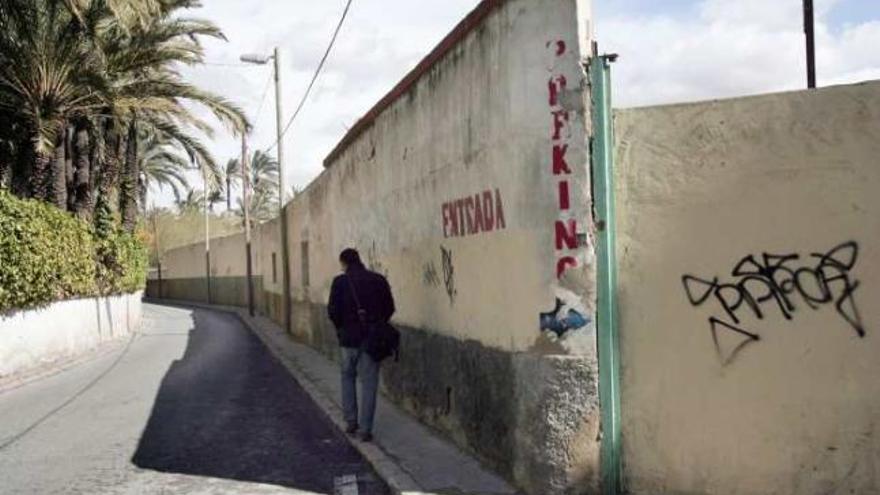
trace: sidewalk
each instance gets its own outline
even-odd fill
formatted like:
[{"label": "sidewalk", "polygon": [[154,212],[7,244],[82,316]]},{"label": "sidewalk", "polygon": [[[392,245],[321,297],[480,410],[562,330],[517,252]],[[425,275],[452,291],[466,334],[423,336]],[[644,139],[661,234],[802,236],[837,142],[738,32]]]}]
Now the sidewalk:
[{"label": "sidewalk", "polygon": [[[498,476],[483,468],[477,460],[461,451],[449,441],[443,439],[380,395],[377,408],[376,439],[371,445],[356,441],[352,443],[370,463],[396,494],[465,495],[512,495],[518,492]],[[299,383],[341,430],[345,425],[341,415],[339,370],[337,364],[311,348],[294,341],[269,319],[262,317],[250,317],[245,309],[217,306],[208,306],[176,301],[165,301],[169,303],[195,307],[205,307],[237,314],[293,374]]]}]

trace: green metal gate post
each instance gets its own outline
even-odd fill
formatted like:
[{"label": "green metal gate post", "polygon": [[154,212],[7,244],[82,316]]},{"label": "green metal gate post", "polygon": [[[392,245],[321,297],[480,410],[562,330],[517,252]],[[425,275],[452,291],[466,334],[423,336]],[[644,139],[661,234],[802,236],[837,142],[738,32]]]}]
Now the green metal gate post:
[{"label": "green metal gate post", "polygon": [[617,56],[599,56],[594,45],[594,52],[589,64],[592,95],[593,136],[592,141],[592,176],[595,206],[595,217],[597,236],[597,258],[598,306],[597,317],[599,372],[599,388],[602,428],[601,459],[601,471],[602,493],[606,495],[616,495],[621,492],[621,426],[619,375],[619,356],[617,300],[617,265],[615,247],[614,161],[613,152],[614,147],[611,94],[610,64]]}]

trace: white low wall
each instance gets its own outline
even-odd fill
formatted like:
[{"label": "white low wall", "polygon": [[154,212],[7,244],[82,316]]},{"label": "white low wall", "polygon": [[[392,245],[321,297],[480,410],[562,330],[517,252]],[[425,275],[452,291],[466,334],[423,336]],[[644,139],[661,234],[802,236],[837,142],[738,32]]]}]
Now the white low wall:
[{"label": "white low wall", "polygon": [[105,298],[93,298],[58,302],[43,308],[19,312],[8,316],[0,316],[0,378],[23,372],[41,365],[72,357],[91,349],[102,343],[128,335],[137,329],[141,320],[141,309],[142,292]]}]

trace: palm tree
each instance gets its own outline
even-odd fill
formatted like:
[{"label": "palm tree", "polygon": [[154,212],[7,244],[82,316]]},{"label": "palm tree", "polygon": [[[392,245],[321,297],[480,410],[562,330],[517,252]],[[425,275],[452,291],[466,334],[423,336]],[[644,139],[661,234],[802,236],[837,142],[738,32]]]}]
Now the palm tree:
[{"label": "palm tree", "polygon": [[202,191],[198,190],[189,189],[185,196],[175,201],[179,213],[182,214],[201,211],[204,207],[205,202],[204,199],[204,195]]},{"label": "palm tree", "polygon": [[182,192],[190,189],[185,172],[191,168],[189,161],[178,153],[179,149],[177,143],[167,138],[162,138],[156,134],[146,136],[139,141],[138,156],[138,168],[140,172],[138,183],[140,202],[142,209],[146,206],[148,193],[151,187],[155,187],[159,189],[170,188],[176,200],[180,200]]},{"label": "palm tree", "polygon": [[278,196],[279,166],[277,160],[270,155],[262,151],[258,150],[251,157],[249,170],[251,186],[255,195],[260,191],[265,193],[268,199],[277,202]]},{"label": "palm tree", "polygon": [[[253,222],[260,222],[270,220],[278,214],[278,174],[279,170],[278,163],[272,156],[260,150],[253,153],[249,160],[250,164],[248,172],[251,187],[250,210],[250,215]],[[242,199],[240,197],[235,214],[244,219],[244,208]]]},{"label": "palm tree", "polygon": [[81,26],[61,3],[50,0],[4,0],[0,5],[0,110],[19,128],[17,148],[23,159],[31,162],[29,173],[29,193],[38,199],[50,200],[60,208],[66,208],[66,187],[60,187],[66,175],[61,166],[66,158],[61,150],[66,138],[69,120],[78,115],[87,113],[89,106],[101,99],[101,61],[98,52],[91,50]]},{"label": "palm tree", "polygon": [[[255,192],[251,198],[250,219],[253,226],[259,223],[271,220],[278,215],[278,210],[277,203],[264,192]],[[238,198],[237,206],[234,212],[235,216],[239,217],[244,225],[244,206],[242,198]]]},{"label": "palm tree", "polygon": [[[203,60],[203,49],[198,38],[204,36],[225,39],[219,29],[210,22],[180,18],[174,13],[177,9],[190,7],[196,3],[190,0],[164,0],[162,13],[151,18],[148,23],[129,28],[118,23],[99,39],[108,55],[109,73],[123,75],[113,80],[114,106],[110,110],[116,117],[129,125],[129,136],[136,136],[135,126],[142,127],[177,141],[203,170],[215,188],[222,184],[222,174],[214,158],[202,144],[185,131],[182,125],[190,126],[211,135],[211,128],[182,104],[185,99],[209,108],[217,118],[234,130],[246,128],[248,124],[242,111],[224,99],[183,82],[174,63],[196,64]],[[130,193],[134,190],[124,182],[119,203],[127,229],[133,226],[125,213],[136,210],[137,197]],[[137,176],[136,142],[129,138],[123,175],[128,181]]]},{"label": "palm tree", "polygon": [[217,188],[209,189],[209,193],[207,198],[208,206],[209,210],[213,213],[215,205],[223,201],[223,191]]},{"label": "palm tree", "polygon": [[225,168],[223,174],[225,181],[225,191],[227,207],[228,212],[232,210],[231,196],[232,196],[233,181],[237,180],[241,178],[241,171],[240,160],[235,159],[228,160]]},{"label": "palm tree", "polygon": [[207,148],[191,134],[189,128],[210,133],[212,128],[183,105],[187,101],[203,105],[232,130],[247,129],[248,124],[240,109],[224,99],[201,90],[183,81],[177,69],[179,64],[194,65],[203,61],[202,36],[224,39],[218,28],[209,22],[184,18],[181,11],[200,6],[196,0],[1,0],[0,5],[0,181],[21,193],[44,199],[88,217],[96,202],[103,204],[102,212],[118,208],[128,229],[133,228],[141,192],[138,182],[142,175],[139,142],[154,135],[176,142],[213,182],[220,183],[220,170]]}]

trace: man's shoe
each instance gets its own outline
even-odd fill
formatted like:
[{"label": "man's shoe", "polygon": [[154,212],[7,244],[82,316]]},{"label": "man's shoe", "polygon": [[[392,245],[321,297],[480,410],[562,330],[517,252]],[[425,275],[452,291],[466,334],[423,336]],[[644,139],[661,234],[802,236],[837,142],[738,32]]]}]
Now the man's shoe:
[{"label": "man's shoe", "polygon": [[368,432],[363,432],[360,437],[361,441],[366,442],[372,442],[373,440],[373,436],[372,434]]},{"label": "man's shoe", "polygon": [[354,435],[358,430],[358,425],[356,424],[349,424],[345,430],[345,433],[349,435]]}]

